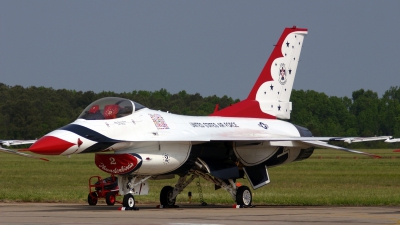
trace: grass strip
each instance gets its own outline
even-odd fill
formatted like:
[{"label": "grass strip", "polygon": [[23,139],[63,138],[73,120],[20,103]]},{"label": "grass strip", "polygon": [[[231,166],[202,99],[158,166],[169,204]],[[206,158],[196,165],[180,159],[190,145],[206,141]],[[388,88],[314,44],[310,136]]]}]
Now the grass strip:
[{"label": "grass strip", "polygon": [[[271,181],[269,185],[253,191],[253,203],[271,205],[311,205],[338,206],[379,206],[400,205],[400,153],[393,153],[391,149],[374,149],[364,151],[384,156],[380,159],[374,159],[367,157],[338,151],[324,150],[317,150],[309,159],[268,169]],[[97,175],[104,177],[109,176],[95,167],[93,154],[84,154],[67,157],[49,157],[50,162],[46,162],[7,154],[0,154],[0,202],[49,202],[86,203],[88,192],[88,180],[90,176]],[[214,185],[200,178],[204,201],[210,204],[234,204],[233,200],[224,189],[214,191]],[[138,203],[151,203],[158,204],[160,191],[163,186],[168,185],[174,186],[178,178],[167,180],[150,180],[150,195],[134,197]],[[195,179],[177,198],[177,203],[189,203],[188,192],[192,192],[192,204],[200,204],[198,189]],[[240,184],[250,186],[247,180],[239,179]],[[101,199],[98,204],[106,204]]]}]

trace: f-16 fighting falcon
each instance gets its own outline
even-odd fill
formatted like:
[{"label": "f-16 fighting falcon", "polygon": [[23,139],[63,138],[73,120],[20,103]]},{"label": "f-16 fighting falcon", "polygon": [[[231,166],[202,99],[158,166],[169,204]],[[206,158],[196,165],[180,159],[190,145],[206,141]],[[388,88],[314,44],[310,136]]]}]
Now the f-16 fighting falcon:
[{"label": "f-16 fighting falcon", "polygon": [[[258,189],[270,183],[269,168],[306,159],[312,155],[315,148],[328,148],[377,157],[374,155],[328,144],[327,141],[357,142],[389,139],[389,136],[364,138],[358,137],[314,137],[308,129],[280,119],[289,119],[292,108],[290,98],[304,40],[309,30],[295,27],[285,28],[247,98],[235,104],[214,112],[208,116],[185,116],[151,109],[133,100],[115,97],[102,98],[87,106],[75,121],[65,126],[50,132],[31,145],[29,151],[43,155],[67,155],[87,153],[94,153],[94,162],[101,171],[118,176],[119,193],[123,196],[123,207],[135,207],[135,195],[146,195],[149,190],[148,179],[167,179],[179,177],[175,185],[163,187],[160,194],[160,204],[166,207],[174,207],[177,195],[189,184],[198,177],[215,184],[216,188],[223,188],[229,193],[238,206],[251,206],[253,196],[249,187],[245,186],[236,187],[236,179],[247,178],[252,189]],[[3,152],[33,157],[31,155],[1,148]],[[88,198],[96,197],[89,194]]]}]

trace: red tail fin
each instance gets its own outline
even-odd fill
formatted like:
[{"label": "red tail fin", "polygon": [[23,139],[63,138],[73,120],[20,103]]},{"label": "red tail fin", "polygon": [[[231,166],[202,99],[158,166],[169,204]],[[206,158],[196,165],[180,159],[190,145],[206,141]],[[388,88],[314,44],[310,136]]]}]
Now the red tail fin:
[{"label": "red tail fin", "polygon": [[296,72],[301,50],[305,34],[307,34],[307,29],[301,28],[293,27],[291,28],[285,28],[282,34],[253,87],[248,96],[247,99],[221,110],[215,112],[210,116],[237,117],[264,118],[276,118],[289,119],[291,110],[291,102],[289,102],[290,97]]}]

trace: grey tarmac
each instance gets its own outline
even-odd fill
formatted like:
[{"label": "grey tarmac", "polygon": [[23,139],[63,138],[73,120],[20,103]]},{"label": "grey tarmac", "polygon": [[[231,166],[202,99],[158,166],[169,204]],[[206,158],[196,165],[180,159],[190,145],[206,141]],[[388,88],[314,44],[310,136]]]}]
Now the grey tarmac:
[{"label": "grey tarmac", "polygon": [[156,208],[156,205],[137,205],[140,209],[136,211],[124,211],[118,210],[119,206],[109,206],[103,205],[91,206],[83,204],[41,203],[0,203],[0,224],[5,224],[9,225],[18,224],[36,225],[37,224],[57,224],[68,225],[72,224],[76,225],[85,224],[110,224],[123,225],[127,224],[156,225],[160,224],[175,225],[241,225],[276,224],[280,225],[293,224],[321,224],[325,225],[332,224],[400,224],[400,206],[374,207],[342,207],[308,206],[275,206],[257,205],[253,208],[242,208],[236,209],[229,205],[215,205],[203,206],[191,204],[180,205],[180,208]]}]

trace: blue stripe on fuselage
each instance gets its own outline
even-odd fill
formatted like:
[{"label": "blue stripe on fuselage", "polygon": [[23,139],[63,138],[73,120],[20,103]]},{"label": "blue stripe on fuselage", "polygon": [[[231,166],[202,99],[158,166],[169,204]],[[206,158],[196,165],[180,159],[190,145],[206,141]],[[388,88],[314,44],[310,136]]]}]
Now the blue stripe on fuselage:
[{"label": "blue stripe on fuselage", "polygon": [[124,141],[113,139],[112,139],[93,130],[89,128],[80,125],[74,124],[70,124],[60,128],[58,129],[62,130],[66,130],[74,133],[80,136],[88,139],[97,143],[93,145],[81,152],[82,153],[86,153],[103,151],[111,146],[116,143],[122,142]]},{"label": "blue stripe on fuselage", "polygon": [[112,139],[95,131],[91,129],[80,125],[74,124],[69,124],[65,126],[58,129],[62,130],[66,130],[74,133],[78,135],[86,138],[93,141],[98,142],[110,142],[115,143],[122,142],[124,141],[113,139]]}]

